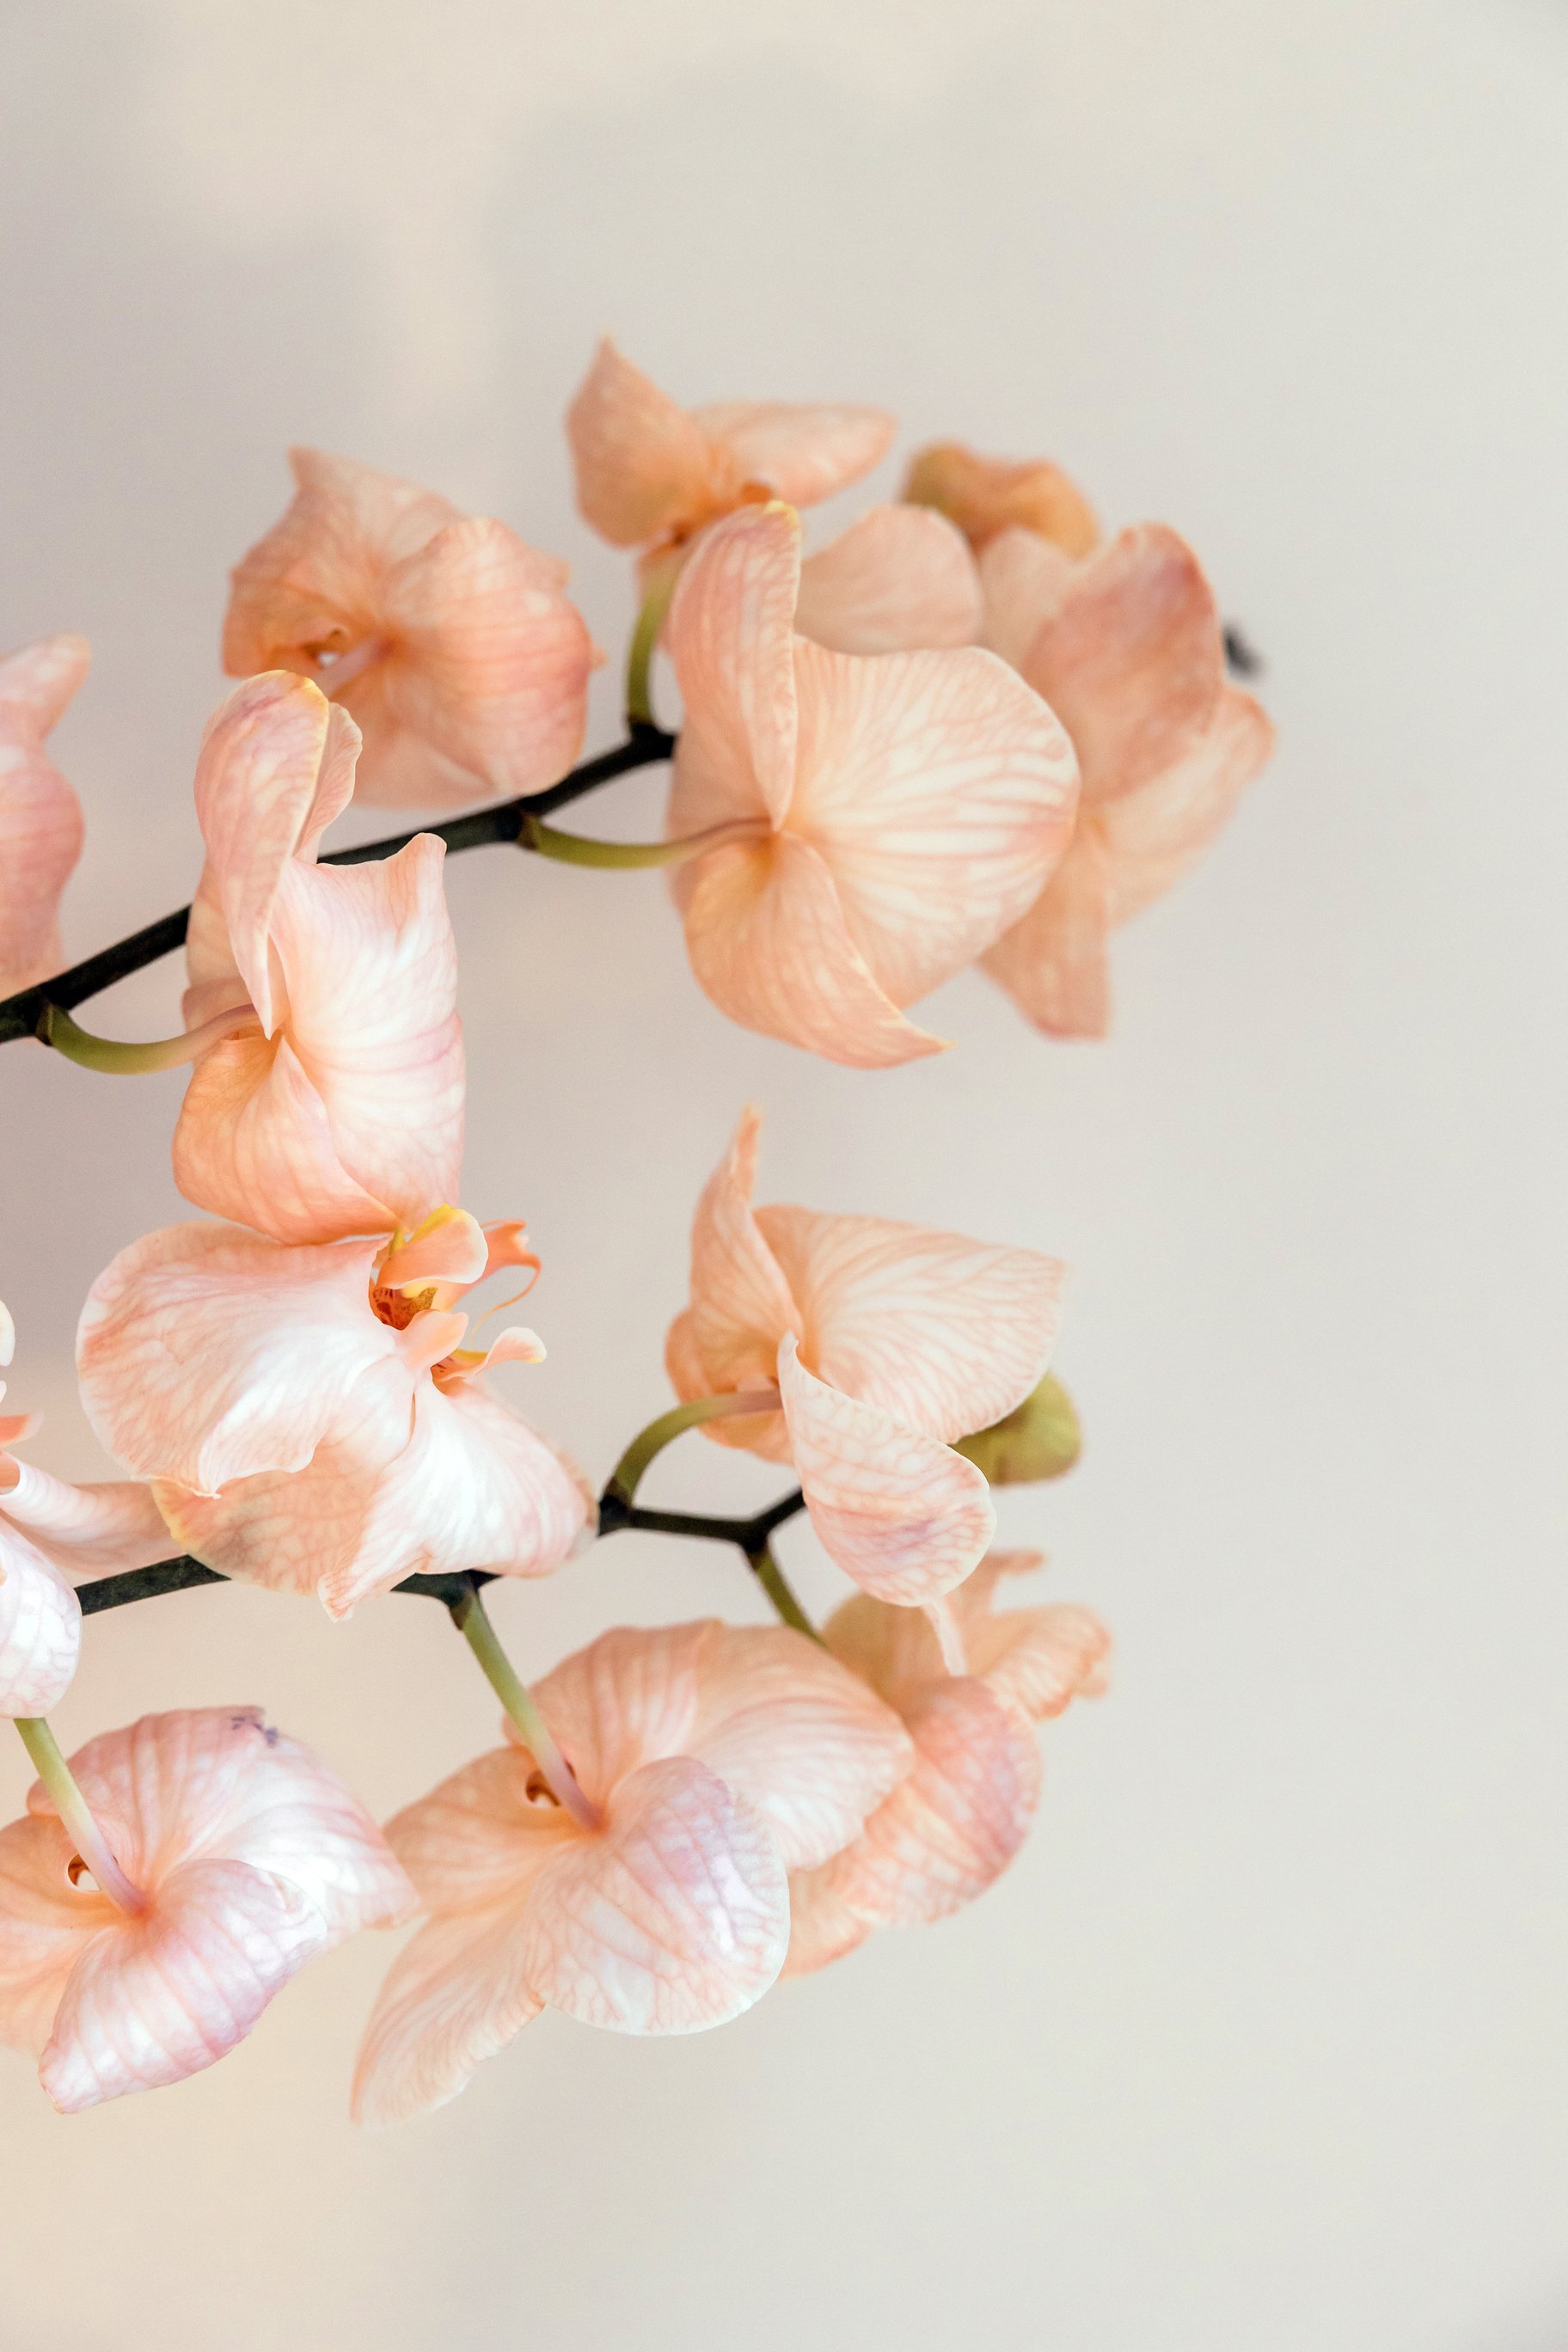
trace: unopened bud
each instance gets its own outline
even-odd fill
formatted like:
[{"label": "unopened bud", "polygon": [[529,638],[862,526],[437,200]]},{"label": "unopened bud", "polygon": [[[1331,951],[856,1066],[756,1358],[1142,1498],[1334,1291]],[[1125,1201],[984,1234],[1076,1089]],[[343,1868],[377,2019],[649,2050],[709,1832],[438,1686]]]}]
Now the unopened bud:
[{"label": "unopened bud", "polygon": [[1081,1433],[1077,1412],[1066,1388],[1049,1372],[1011,1413],[989,1427],[956,1441],[954,1449],[975,1464],[992,1486],[1040,1481],[1061,1475],[1074,1466],[1081,1451]]}]

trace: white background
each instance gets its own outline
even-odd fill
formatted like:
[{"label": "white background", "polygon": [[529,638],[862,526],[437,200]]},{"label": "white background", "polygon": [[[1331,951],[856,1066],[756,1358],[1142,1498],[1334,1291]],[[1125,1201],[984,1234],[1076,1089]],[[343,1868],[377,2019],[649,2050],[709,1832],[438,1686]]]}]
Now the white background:
[{"label": "white background", "polygon": [[[1283,750],[1204,871],[1118,940],[1116,1036],[1093,1049],[1044,1044],[975,976],[930,1004],[954,1053],[887,1076],[837,1071],[731,1028],[696,992],[659,878],[556,870],[492,849],[451,868],[472,1068],[468,1205],[531,1218],[547,1268],[532,1306],[552,1357],[509,1391],[598,1474],[665,1398],[661,1333],[682,1292],[689,1205],[744,1099],[768,1104],[763,1195],[904,1216],[1061,1251],[1074,1267],[1060,1359],[1089,1431],[1080,1475],[1005,1504],[1006,1534],[1052,1551],[1054,1590],[1100,1608],[1120,1640],[1115,1695],[1051,1728],[1042,1821],[1012,1876],[954,1924],[878,1945],[705,2039],[639,2044],[545,2018],[437,2118],[376,2138],[344,2120],[351,2052],[387,1948],[369,1937],[301,1979],[223,2067],[173,2092],[61,2122],[18,2057],[1,2059],[0,2334],[9,2352],[296,2352],[908,2347],[1083,2352],[1553,2352],[1568,2339],[1563,1259],[1568,16],[1561,2],[807,0],[755,7],[710,0],[14,1],[0,16],[0,644],[84,627],[97,665],[57,744],[90,814],[67,943],[79,954],[186,896],[196,868],[189,784],[229,565],[283,505],[285,445],[304,438],[416,476],[568,557],[596,633],[619,650],[629,575],[574,520],[558,418],[603,327],[678,396],[864,397],[898,410],[908,446],[939,434],[1067,462],[1112,525],[1152,515],[1185,530],[1259,646]],[[334,1631],[312,1603],[202,1591],[98,1621],[58,1725],[68,1745],[153,1706],[259,1699],[389,1811],[491,1739],[494,1707],[436,1611],[395,1599]],[[68,1368],[81,1296],[117,1247],[181,1211],[165,1163],[180,1080],[108,1081],[15,1045],[5,1055],[0,1286],[20,1326],[11,1403],[49,1409],[34,1459],[93,1472]],[[752,1609],[733,1557],[624,1536],[497,1613],[529,1673],[615,1620]],[[659,1466],[652,1499],[765,1498],[777,1476],[690,1438]],[[120,1034],[174,1025],[171,965],[93,1008]],[[646,777],[603,797],[594,824],[652,830],[660,786]],[[834,1583],[799,1529],[784,1549],[816,1603]]]}]

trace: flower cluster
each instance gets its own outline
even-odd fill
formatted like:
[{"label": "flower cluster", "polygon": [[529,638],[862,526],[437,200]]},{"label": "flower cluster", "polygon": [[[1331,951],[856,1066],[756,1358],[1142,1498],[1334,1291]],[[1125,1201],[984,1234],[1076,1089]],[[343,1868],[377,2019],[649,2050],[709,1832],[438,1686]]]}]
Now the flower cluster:
[{"label": "flower cluster", "polygon": [[[689,1291],[666,1343],[676,1403],[631,1443],[602,1494],[489,1383],[544,1352],[529,1327],[481,1328],[540,1274],[523,1223],[461,1206],[465,1070],[443,866],[448,846],[502,838],[581,866],[668,865],[696,981],[732,1020],[848,1066],[887,1066],[940,1048],[908,1008],[977,963],[1046,1031],[1091,1036],[1106,1027],[1108,932],[1167,887],[1214,835],[1271,745],[1260,706],[1229,684],[1215,597],[1185,543],[1156,524],[1110,540],[1061,470],[935,446],[913,458],[903,492],[807,553],[799,513],[878,466],[895,428],[874,408],[734,402],[682,411],[606,342],[567,418],[584,519],[637,558],[642,607],[627,665],[627,744],[577,771],[595,647],[556,561],[434,494],[343,459],[296,451],[292,505],[236,568],[222,647],[236,686],[205,728],[194,779],[205,857],[188,917],[184,1032],[146,1047],[89,1037],[70,1010],[140,954],[58,975],[58,900],[82,844],[79,809],[44,744],[87,669],[86,646],[59,636],[0,664],[0,1017],[92,1067],[192,1066],[171,1150],[177,1186],[202,1216],[130,1241],[90,1288],[77,1336],[80,1398],[123,1481],[72,1487],[12,1455],[35,1424],[0,1420],[0,1695],[39,1769],[26,1817],[0,1832],[0,2038],[36,2054],[46,2091],[65,2110],[182,2078],[224,2055],[306,1960],[360,1927],[416,1922],[368,2021],[353,2095],[362,2117],[385,2123],[439,2105],[544,2007],[626,2032],[717,2025],[888,1926],[934,1920],[976,1896],[1017,1853],[1040,1795],[1037,1725],[1103,1685],[1109,1636],[1081,1607],[994,1607],[1002,1579],[1039,1560],[994,1549],[994,1484],[1070,1467],[1078,1424],[1050,1364],[1064,1269],[1048,1255],[868,1216],[752,1202],[761,1114],[749,1108],[695,1209]],[[153,1716],[63,1758],[45,1720],[74,1675],[85,1612],[211,1574],[318,1598],[333,1619],[396,1587],[443,1601],[504,1706],[503,1739],[380,1828],[333,1772],[247,1706]],[[738,1545],[782,1623],[615,1629],[525,1689],[495,1639],[482,1587],[551,1574],[597,1536],[660,1524]],[[636,1488],[655,1453],[688,1428],[793,1470],[799,1489],[750,1522],[641,1511]],[[557,831],[552,812],[626,768],[666,757],[672,767],[666,837],[635,845]],[[327,853],[322,839],[353,796],[428,810],[512,798],[382,851]],[[852,1593],[820,1629],[803,1611],[772,1545],[797,1507]],[[678,735],[653,723],[656,647],[680,696]],[[492,1281],[510,1294],[475,1317],[470,1295]]]}]

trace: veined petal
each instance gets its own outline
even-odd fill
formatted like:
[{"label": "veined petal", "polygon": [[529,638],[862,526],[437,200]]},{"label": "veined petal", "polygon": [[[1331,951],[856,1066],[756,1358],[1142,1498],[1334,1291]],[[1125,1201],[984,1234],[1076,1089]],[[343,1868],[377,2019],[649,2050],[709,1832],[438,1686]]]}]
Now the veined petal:
[{"label": "veined petal", "polygon": [[830,868],[847,929],[879,986],[895,1004],[907,1004],[968,963],[1026,910],[1066,847],[1077,803],[1078,766],[1067,735],[1047,706],[994,656],[976,646],[857,659],[798,639],[795,646],[801,735],[790,828],[817,849]]},{"label": "veined petal", "polygon": [[1036,1026],[1048,1034],[1098,1038],[1105,1034],[1110,1023],[1110,983],[1107,956],[1110,885],[1110,860],[1097,819],[1082,819],[1064,858],[1035,905],[981,959],[983,968],[1002,986]]},{"label": "veined petal", "polygon": [[62,1573],[4,1516],[0,1514],[0,1716],[13,1717],[44,1716],[58,1705],[74,1676],[79,1654],[81,1622],[79,1603]]},{"label": "veined petal", "polygon": [[1144,525],[1124,531],[1079,570],[1051,616],[1043,624],[1020,667],[1031,685],[1050,702],[1074,742],[1083,774],[1085,804],[1093,808],[1149,783],[1194,748],[1213,721],[1224,682],[1223,644],[1214,594],[1191,548],[1164,525]]},{"label": "veined petal", "polygon": [[824,1214],[799,1208],[769,1205],[757,1212],[756,1225],[801,1307],[795,1325],[813,1370],[828,1384],[948,1444],[1002,1418],[1028,1394],[1047,1367],[1057,1334],[1063,1274],[1061,1262],[1033,1251],[979,1244],[959,1235],[868,1217]]},{"label": "veined petal", "polygon": [[391,643],[363,712],[359,703],[372,673],[344,686],[343,699],[365,728],[368,747],[360,795],[384,804],[538,791],[557,781],[571,767],[583,743],[588,677],[598,658],[585,624],[564,592],[563,567],[491,519],[466,518],[449,522],[387,573],[380,617]]},{"label": "veined petal", "polygon": [[750,1810],[706,1766],[689,1757],[672,1757],[643,1766],[613,1790],[603,1832],[561,1844],[534,1881],[524,1916],[525,1971],[533,1991],[582,2021],[632,2033],[689,2032],[724,2022],[752,2005],[778,1976],[788,1941],[788,1884],[775,1841]]},{"label": "veined petal", "polygon": [[74,1885],[68,1874],[75,1850],[58,1817],[19,1819],[0,1829],[0,2042],[37,2057],[47,2045],[62,1993],[86,1938],[110,1925],[117,1916],[110,1903],[89,1887]]},{"label": "veined petal", "polygon": [[55,971],[60,961],[58,911],[62,891],[80,855],[85,829],[76,793],[42,749],[44,740],[85,677],[90,654],[85,638],[65,635],[37,644],[0,661],[0,992],[10,993]]},{"label": "veined petal", "polygon": [[149,1564],[168,1556],[170,1535],[147,1486],[139,1482],[100,1482],[79,1486],[59,1480],[47,1472],[8,1456],[0,1456],[0,1528],[8,1521],[18,1527],[44,1557],[78,1582]]},{"label": "veined petal", "polygon": [[278,1990],[328,1942],[326,1921],[297,1887],[240,1864],[218,1860],[184,1864],[163,1882],[156,1906],[142,1918],[88,1944],[70,1972],[39,2067],[40,2080],[58,2109],[70,2114],[129,2093],[166,2085],[212,2065],[249,2032]]},{"label": "veined petal", "polygon": [[1022,1844],[1038,1801],[1042,1773],[1037,1743],[1025,1718],[981,1681],[965,1677],[935,1685],[918,1700],[905,1718],[917,1752],[913,1769],[871,1818],[860,1838],[826,1866],[822,1875],[837,1902],[875,1926],[919,1924],[945,1916],[973,1899],[998,1877]]},{"label": "veined petal", "polygon": [[386,1230],[400,1223],[397,1208],[368,1192],[344,1167],[327,1103],[285,1034],[269,1040],[252,1031],[222,1040],[200,1058],[192,1073],[173,1140],[174,1172],[178,1188],[194,1205],[254,1228],[276,1241],[300,1244]]},{"label": "veined petal", "polygon": [[[704,1435],[714,1443],[753,1453],[763,1459],[787,1464],[790,1458],[787,1432],[781,1412],[775,1409],[761,1413],[731,1414],[701,1425]],[[713,1383],[695,1339],[691,1309],[683,1309],[674,1318],[667,1335],[665,1355],[666,1369],[678,1398],[685,1403],[714,1392]]]},{"label": "veined petal", "polygon": [[772,1384],[778,1343],[784,1331],[799,1328],[800,1314],[789,1286],[760,1228],[752,1206],[762,1112],[752,1105],[743,1113],[731,1147],[700,1196],[692,1227],[689,1332],[709,1384],[708,1391]]},{"label": "veined petal", "polygon": [[471,1918],[480,1929],[485,1914],[504,1907],[514,1916],[539,1871],[562,1845],[582,1835],[575,1823],[542,1791],[529,1792],[536,1779],[531,1759],[515,1744],[482,1754],[395,1817],[387,1825],[387,1841],[426,1910],[438,1916],[458,1915]]},{"label": "veined petal", "polygon": [[741,478],[762,485],[795,506],[808,505],[827,498],[869,471],[886,455],[896,431],[896,420],[883,410],[851,404],[733,401],[703,404],[691,413],[696,425],[731,453]]},{"label": "veined petal", "polygon": [[689,1752],[700,1759],[767,1824],[789,1871],[813,1867],[843,1847],[912,1766],[913,1753],[899,1718],[856,1676],[800,1633],[784,1627],[716,1627],[700,1664],[698,1712],[689,1737]]},{"label": "veined petal", "polygon": [[533,1685],[533,1697],[590,1799],[605,1801],[616,1785],[647,1762],[685,1754],[700,1703],[702,1667],[720,1629],[714,1620],[648,1628],[616,1627],[561,1662]]},{"label": "veined petal", "polygon": [[606,336],[567,413],[566,425],[575,467],[578,505],[585,520],[615,546],[637,546],[701,519],[711,508],[715,456],[703,427],[627,361]]},{"label": "veined petal", "polygon": [[778,825],[787,811],[795,777],[796,715],[793,625],[801,568],[799,517],[786,506],[745,507],[708,532],[682,571],[666,626],[665,644],[674,662],[685,715],[674,761],[668,825],[671,835],[685,835],[733,818],[763,814]]},{"label": "veined petal", "polygon": [[854,1067],[887,1067],[944,1050],[944,1042],[910,1023],[883,986],[849,930],[832,866],[810,843],[787,831],[762,848],[733,845],[712,853],[684,870],[683,909],[689,954],[699,984],[723,1013],[743,1025]]},{"label": "veined petal", "polygon": [[226,923],[234,961],[267,1034],[271,1035],[282,1009],[276,1001],[269,940],[273,908],[284,875],[298,855],[306,854],[351,796],[361,735],[353,721],[307,679],[279,669],[249,678],[229,695],[206,725],[196,769],[195,802],[207,849],[210,886]]},{"label": "veined petal", "polygon": [[1253,697],[1228,688],[1223,691],[1210,726],[1195,748],[1166,773],[1140,790],[1107,803],[1100,820],[1109,865],[1110,919],[1113,924],[1125,920],[1166,891],[1203,854],[1229,818],[1241,793],[1267,762],[1274,749],[1275,730],[1266,713]]},{"label": "veined petal", "polygon": [[395,1353],[396,1334],[371,1313],[367,1293],[376,1240],[290,1249],[220,1224],[197,1223],[161,1229],[123,1250],[92,1287],[78,1331],[78,1367],[84,1405],[100,1439],[136,1475],[174,1480],[202,1494],[213,1494],[228,1480],[264,1471],[301,1469],[342,1413],[352,1389],[366,1370]]},{"label": "veined petal", "polygon": [[1043,1564],[1038,1552],[993,1552],[951,1601],[963,1627],[971,1671],[1035,1723],[1061,1714],[1075,1696],[1100,1696],[1107,1685],[1112,1636],[1092,1612],[1076,1603],[1053,1603],[1039,1607],[993,1611],[997,1585],[1004,1577],[1032,1571]]},{"label": "veined petal", "polygon": [[793,1874],[790,1881],[791,1939],[782,1975],[788,1978],[812,1973],[858,1948],[873,1934],[877,1922],[859,1914],[836,1889],[830,1866]]},{"label": "veined petal", "polygon": [[437,2108],[458,2095],[482,2063],[495,2054],[539,2013],[543,2005],[527,1983],[527,1945],[511,1907],[438,1917],[423,1926],[394,1963],[378,1993],[356,2063],[352,2108],[355,2121],[375,2127],[399,2122]]},{"label": "veined petal", "polygon": [[808,1515],[826,1551],[851,1579],[879,1598],[913,1606],[936,1599],[967,1576],[984,1554],[994,1529],[994,1517],[984,1476],[966,1459],[875,1407],[852,1399],[820,1381],[801,1364],[793,1334],[781,1342],[778,1370],[782,1402]]},{"label": "veined petal", "polygon": [[981,633],[982,608],[979,577],[966,541],[953,525],[931,508],[895,505],[871,509],[823,550],[804,559],[795,626],[803,635],[839,653],[867,655],[973,644]]}]

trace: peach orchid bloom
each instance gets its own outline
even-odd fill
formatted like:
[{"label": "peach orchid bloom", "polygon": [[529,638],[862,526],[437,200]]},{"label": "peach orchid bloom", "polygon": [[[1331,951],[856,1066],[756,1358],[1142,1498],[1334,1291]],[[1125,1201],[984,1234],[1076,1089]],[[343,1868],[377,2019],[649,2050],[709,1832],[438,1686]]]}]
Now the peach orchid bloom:
[{"label": "peach orchid bloom", "polygon": [[[81,1613],[73,1585],[166,1558],[170,1548],[167,1530],[146,1486],[125,1481],[74,1486],[14,1457],[8,1448],[37,1432],[37,1415],[0,1415],[0,1716],[30,1717],[46,1714],[58,1703],[75,1675],[80,1646]],[[15,1324],[0,1303],[0,1366],[9,1365],[14,1352]]]},{"label": "peach orchid bloom", "polygon": [[666,1367],[682,1401],[777,1383],[779,1408],[705,1423],[707,1436],[795,1466],[813,1528],[834,1561],[868,1591],[899,1605],[931,1605],[969,1576],[989,1546],[995,1522],[986,1479],[952,1444],[1003,1417],[1031,1391],[1046,1368],[1056,1335],[1063,1266],[1049,1256],[873,1218],[752,1204],[760,1115],[751,1108],[701,1198],[693,1225],[690,1304],[670,1326]]},{"label": "peach orchid bloom", "polygon": [[934,1633],[922,1616],[858,1595],[837,1612],[824,1632],[830,1651],[867,1682],[901,1717],[914,1744],[916,1765],[868,1822],[862,1833],[826,1863],[791,1878],[792,1935],[786,1973],[806,1973],[858,1947],[879,1927],[931,1922],[970,1903],[999,1876],[1024,1842],[1038,1801],[1042,1771],[1033,1726],[1064,1711],[1073,1698],[1102,1692],[1110,1636],[1088,1609],[1059,1605],[991,1613],[999,1579],[1040,1566],[1037,1553],[992,1554],[951,1601],[968,1657],[968,1673],[946,1673]]},{"label": "peach orchid bloom", "polygon": [[742,1024],[856,1066],[887,1066],[942,1049],[942,1041],[907,1021],[901,1009],[971,962],[1037,898],[1069,835],[1078,791],[1077,759],[1056,718],[995,656],[975,646],[863,656],[832,651],[795,632],[801,572],[799,520],[788,507],[750,508],[715,527],[689,562],[677,590],[667,632],[686,711],[675,758],[668,827],[678,837],[749,823],[756,837],[730,840],[679,868],[674,878],[695,977],[719,1007]]},{"label": "peach orchid bloom", "polygon": [[960,529],[978,555],[1002,531],[1014,528],[1026,529],[1077,558],[1086,556],[1099,541],[1099,525],[1093,511],[1067,474],[1047,460],[1009,461],[983,457],[959,444],[937,444],[918,452],[910,463],[902,495],[905,501],[942,512]]},{"label": "peach orchid bloom", "polygon": [[906,504],[871,508],[826,547],[803,558],[795,622],[798,634],[838,653],[869,655],[973,645],[981,637],[984,612],[978,572],[963,533],[934,509]]},{"label": "peach orchid bloom", "polygon": [[57,914],[63,889],[80,856],[84,831],[80,806],[72,787],[48,759],[43,744],[84,679],[91,656],[87,641],[78,635],[63,635],[39,642],[0,661],[0,996],[14,992],[60,969],[61,954]]},{"label": "peach orchid bloom", "polygon": [[579,508],[587,522],[615,546],[662,549],[681,546],[700,530],[742,505],[778,497],[799,508],[828,498],[870,470],[887,452],[895,430],[894,419],[876,407],[729,401],[685,412],[626,359],[605,337],[567,414],[567,430],[575,466]]},{"label": "peach orchid bloom", "polygon": [[787,1628],[734,1629],[711,1622],[607,1633],[534,1685],[533,1696],[600,1819],[587,1829],[554,1803],[531,1755],[517,1738],[471,1763],[389,1823],[387,1836],[430,1916],[390,1971],[370,2021],[355,2076],[355,2114],[367,2123],[391,2123],[443,2104],[547,2004],[584,2022],[637,2034],[688,2032],[725,2022],[752,2004],[776,1979],[789,1941],[788,1874],[817,1867],[846,1843],[910,1769],[914,1752],[895,1714],[822,1649]]},{"label": "peach orchid bloom", "polygon": [[1169,528],[1149,524],[1127,530],[1080,565],[1031,533],[1006,531],[981,557],[989,641],[1057,710],[1076,744],[1084,781],[1079,819],[1068,850],[1035,904],[981,960],[1037,1026],[1057,1035],[1101,1036],[1109,1024],[1108,932],[1170,888],[1212,842],[1273,750],[1274,728],[1256,698],[1227,685],[1222,629],[1213,592],[1192,550]]},{"label": "peach orchid bloom", "polygon": [[479,1571],[534,1577],[557,1568],[583,1532],[592,1498],[579,1473],[476,1379],[489,1365],[542,1358],[536,1335],[520,1326],[503,1328],[486,1350],[463,1347],[468,1318],[457,1304],[490,1273],[536,1264],[519,1223],[479,1225],[467,1212],[446,1206],[411,1233],[292,1247],[214,1222],[165,1227],[123,1250],[91,1289],[79,1330],[78,1362],[84,1405],[100,1439],[125,1466],[153,1481],[155,1498],[178,1543],[220,1572],[289,1591],[316,1591],[334,1618],[412,1573]]},{"label": "peach orchid bloom", "polygon": [[395,1925],[413,1909],[413,1892],[374,1822],[341,1781],[305,1748],[266,1725],[257,1709],[235,1708],[161,1714],[92,1740],[70,1760],[74,1777],[128,1880],[130,1907],[122,1907],[95,1885],[46,1790],[35,1784],[26,1816],[0,1831],[0,2040],[38,2056],[42,2086],[63,2113],[181,2080],[214,2063],[249,2033],[274,1996],[304,1964],[365,1927]]},{"label": "peach orchid bloom", "polygon": [[552,784],[570,769],[584,739],[587,678],[598,657],[584,624],[565,593],[567,567],[531,548],[498,520],[464,516],[443,498],[353,461],[301,448],[289,453],[298,494],[281,519],[236,567],[223,640],[224,667],[232,677],[284,667],[314,679],[360,723],[366,746],[356,789],[363,802],[457,805],[484,795],[526,793]]},{"label": "peach orchid bloom", "polygon": [[415,1225],[458,1190],[463,1141],[464,1065],[457,1003],[457,957],[442,887],[443,844],[421,835],[393,856],[348,867],[317,864],[319,838],[351,797],[361,736],[354,721],[304,677],[273,670],[237,688],[207,724],[197,768],[195,796],[208,856],[192,910],[184,1017],[189,1029],[248,999],[258,1024],[212,1046],[195,1065],[174,1141],[175,1181],[195,1204],[292,1244]]}]

